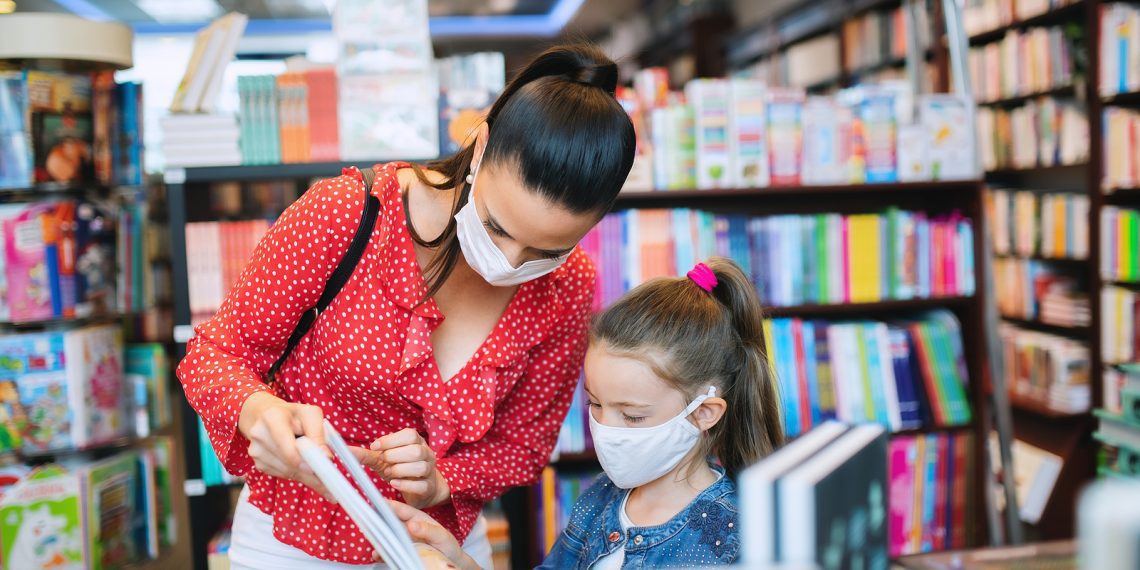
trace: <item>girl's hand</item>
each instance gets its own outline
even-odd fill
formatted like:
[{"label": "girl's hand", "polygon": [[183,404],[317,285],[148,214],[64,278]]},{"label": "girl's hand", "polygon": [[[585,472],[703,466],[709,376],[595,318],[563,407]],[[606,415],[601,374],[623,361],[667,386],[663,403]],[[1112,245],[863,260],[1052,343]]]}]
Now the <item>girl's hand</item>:
[{"label": "girl's hand", "polygon": [[[481,570],[478,564],[464,551],[456,538],[446,529],[427,514],[409,505],[396,501],[388,500],[389,505],[397,516],[405,525],[413,541],[420,545],[425,545],[431,548],[421,547],[417,549],[427,568],[458,568],[462,570]],[[378,556],[374,554],[374,558],[378,560]]]},{"label": "girl's hand", "polygon": [[324,444],[323,423],[323,412],[319,407],[287,402],[266,392],[258,392],[249,397],[244,403],[239,416],[238,429],[250,442],[248,452],[258,470],[271,476],[298,481],[312,488],[332,503],[336,501],[301,457],[295,441],[297,436],[304,435],[321,444],[322,449],[331,457],[331,453]]},{"label": "girl's hand", "polygon": [[450,491],[447,483],[436,467],[436,456],[421,436],[414,429],[408,428],[380,438],[373,442],[369,449],[350,447],[352,452],[360,462],[380,473],[381,477],[399,491],[410,505],[419,508],[431,507],[445,502],[450,499]]}]

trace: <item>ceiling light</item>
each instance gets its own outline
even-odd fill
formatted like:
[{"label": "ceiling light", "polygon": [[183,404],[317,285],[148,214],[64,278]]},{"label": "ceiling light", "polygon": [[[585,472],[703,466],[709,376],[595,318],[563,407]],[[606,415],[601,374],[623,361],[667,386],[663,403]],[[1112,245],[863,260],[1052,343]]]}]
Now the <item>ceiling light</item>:
[{"label": "ceiling light", "polygon": [[217,2],[213,0],[181,0],[174,2],[167,0],[137,0],[137,6],[159,22],[184,22],[197,23],[211,20],[220,15],[221,9]]},{"label": "ceiling light", "polygon": [[16,4],[14,0],[0,0],[0,14],[9,14],[14,12],[16,8]]}]

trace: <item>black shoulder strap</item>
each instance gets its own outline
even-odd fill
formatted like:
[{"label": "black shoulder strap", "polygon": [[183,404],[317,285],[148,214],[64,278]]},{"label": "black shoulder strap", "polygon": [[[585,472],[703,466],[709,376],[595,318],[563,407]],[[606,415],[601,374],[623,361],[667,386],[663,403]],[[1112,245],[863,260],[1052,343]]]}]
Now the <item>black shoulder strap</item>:
[{"label": "black shoulder strap", "polygon": [[303,337],[308,333],[317,318],[330,304],[349,279],[362,256],[373,230],[379,212],[380,202],[371,192],[375,174],[372,168],[361,170],[365,183],[365,193],[364,210],[358,227],[345,254],[330,276],[315,306],[304,313],[290,337],[283,353],[270,368],[267,378],[268,383],[272,383],[277,372]]}]

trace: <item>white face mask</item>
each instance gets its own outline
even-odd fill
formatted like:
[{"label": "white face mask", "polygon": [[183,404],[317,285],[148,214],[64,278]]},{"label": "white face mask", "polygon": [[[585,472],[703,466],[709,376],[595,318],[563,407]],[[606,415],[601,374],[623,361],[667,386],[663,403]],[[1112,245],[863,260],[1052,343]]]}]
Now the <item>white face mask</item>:
[{"label": "white face mask", "polygon": [[464,257],[468,264],[490,284],[496,286],[512,286],[527,282],[552,272],[564,263],[569,257],[569,253],[557,258],[526,261],[518,267],[513,267],[503,252],[497,247],[475,208],[474,184],[472,183],[467,203],[460,210],[455,216],[457,227],[457,237]]},{"label": "white face mask", "polygon": [[589,413],[589,423],[594,445],[601,467],[618,488],[631,489],[658,479],[674,469],[695,446],[701,433],[698,427],[688,420],[688,416],[707,399],[715,396],[716,388],[711,386],[708,393],[698,397],[677,416],[660,425],[646,428],[614,427],[600,424]]}]

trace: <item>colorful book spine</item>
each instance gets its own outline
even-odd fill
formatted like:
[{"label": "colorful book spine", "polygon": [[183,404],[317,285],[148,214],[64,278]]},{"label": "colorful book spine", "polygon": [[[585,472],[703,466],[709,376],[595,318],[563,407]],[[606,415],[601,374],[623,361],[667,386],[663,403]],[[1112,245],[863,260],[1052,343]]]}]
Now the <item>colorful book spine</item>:
[{"label": "colorful book spine", "polygon": [[767,123],[768,131],[768,144],[770,160],[770,185],[775,186],[792,186],[800,184],[802,160],[802,117],[803,97],[802,92],[790,90],[769,90]]}]

